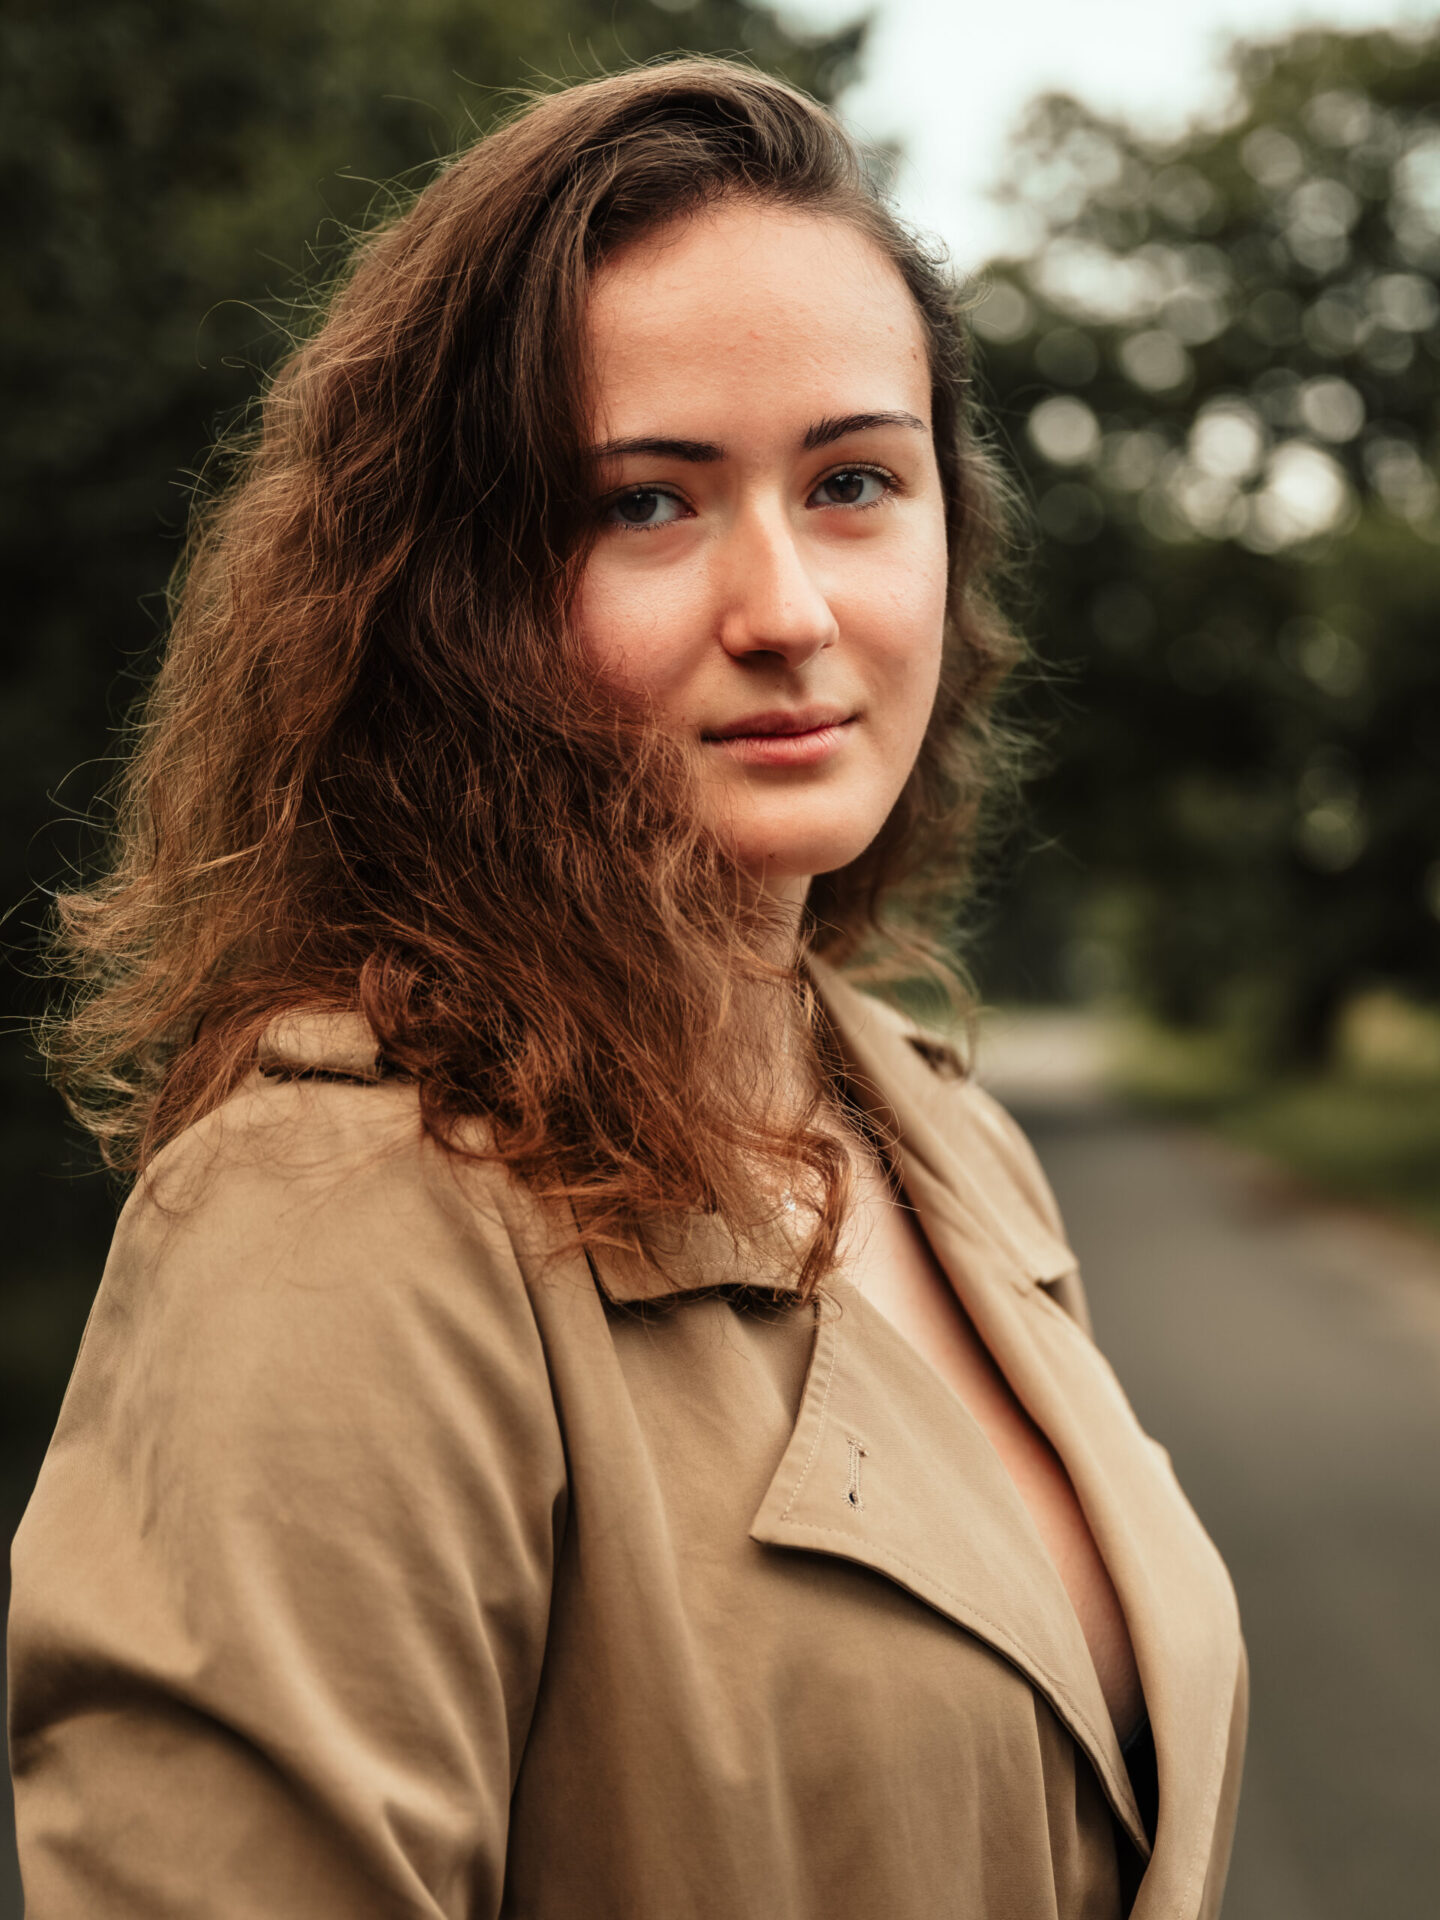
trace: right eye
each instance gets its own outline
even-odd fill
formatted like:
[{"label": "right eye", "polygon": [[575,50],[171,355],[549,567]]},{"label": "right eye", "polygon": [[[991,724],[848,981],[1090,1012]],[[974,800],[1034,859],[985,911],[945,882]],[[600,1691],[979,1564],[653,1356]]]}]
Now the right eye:
[{"label": "right eye", "polygon": [[686,504],[677,496],[657,488],[633,488],[615,496],[607,503],[603,517],[606,525],[637,530],[649,530],[674,523],[687,514]]}]

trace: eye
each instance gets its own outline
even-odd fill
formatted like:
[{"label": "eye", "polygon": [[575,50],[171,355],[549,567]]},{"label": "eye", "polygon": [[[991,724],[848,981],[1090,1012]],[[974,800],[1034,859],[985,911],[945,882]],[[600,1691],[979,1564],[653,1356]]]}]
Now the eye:
[{"label": "eye", "polygon": [[894,482],[883,471],[867,468],[845,468],[830,474],[819,483],[806,505],[866,508],[878,505],[894,489]]},{"label": "eye", "polygon": [[676,495],[654,488],[632,488],[611,498],[605,505],[603,517],[605,525],[638,530],[648,530],[673,523],[689,513],[685,503]]}]

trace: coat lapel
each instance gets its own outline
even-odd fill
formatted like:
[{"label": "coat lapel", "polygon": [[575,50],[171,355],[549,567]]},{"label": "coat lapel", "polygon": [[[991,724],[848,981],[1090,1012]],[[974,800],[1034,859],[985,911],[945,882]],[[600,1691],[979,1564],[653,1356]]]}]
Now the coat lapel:
[{"label": "coat lapel", "polygon": [[[1143,1434],[1113,1374],[1080,1323],[1056,1301],[1078,1299],[1075,1258],[1052,1218],[1025,1151],[983,1093],[939,1076],[912,1046],[901,1018],[814,962],[810,968],[857,1098],[897,1143],[903,1189],[938,1260],[997,1365],[1066,1468],[1126,1616],[1155,1739],[1160,1779],[1160,1828],[1131,1920],[1208,1920],[1215,1910],[1214,1839],[1222,1794],[1235,1780],[1234,1750],[1243,1728],[1245,1668],[1233,1593],[1221,1561],[1175,1483],[1166,1454]],[[762,1544],[853,1559],[885,1576],[1008,1659],[1043,1694],[1089,1759],[1116,1813],[1142,1853],[1148,1852],[1130,1784],[1088,1650],[1064,1587],[1008,1474],[966,1410],[910,1344],[853,1287],[831,1282],[795,1427],[750,1530]],[[597,1278],[612,1301],[637,1302],[722,1286],[793,1288],[794,1244],[782,1216],[769,1243],[743,1257],[720,1223],[699,1218],[645,1263],[612,1251],[597,1264]]]},{"label": "coat lapel", "polygon": [[958,1400],[886,1319],[853,1288],[841,1284],[821,1311],[809,1372],[792,1436],[750,1530],[759,1543],[839,1556],[879,1572],[986,1644],[1022,1673],[1044,1697],[1088,1756],[1113,1805],[1142,1852],[1148,1850],[1119,1748],[1078,1621],[1035,1527],[992,1447]]},{"label": "coat lapel", "polygon": [[[1175,1483],[1165,1452],[1143,1434],[1115,1377],[1087,1334],[1053,1299],[1050,1287],[1076,1272],[1073,1254],[1027,1199],[1014,1162],[997,1151],[983,1095],[938,1078],[916,1053],[894,1016],[821,968],[815,975],[858,1095],[898,1137],[903,1186],[933,1251],[999,1368],[1066,1468],[1126,1615],[1157,1748],[1162,1806],[1156,1850],[1134,1913],[1185,1916],[1207,1912],[1206,1873],[1238,1710],[1243,1716],[1244,1660],[1233,1593],[1224,1566]],[[1080,1742],[1132,1837],[1139,1838],[1133,1797],[1078,1623],[1049,1560],[998,1460],[978,1431],[966,1456],[966,1481],[1003,1506],[1005,1537],[986,1548],[1024,1556],[1025,1577],[1050,1582],[1034,1590],[1067,1624],[1035,1622],[1007,1597],[1006,1628],[1023,1621],[1024,1665]],[[936,1527],[932,1552],[947,1555],[947,1580],[968,1552],[965,1543]],[[889,1384],[879,1374],[849,1389],[872,1399]],[[786,1461],[760,1513],[772,1524]],[[1064,1684],[1053,1692],[1038,1673],[1042,1658]],[[991,1456],[992,1477],[980,1479],[979,1450]],[[968,1508],[964,1524],[990,1524]],[[947,1427],[943,1445],[959,1444]]]}]

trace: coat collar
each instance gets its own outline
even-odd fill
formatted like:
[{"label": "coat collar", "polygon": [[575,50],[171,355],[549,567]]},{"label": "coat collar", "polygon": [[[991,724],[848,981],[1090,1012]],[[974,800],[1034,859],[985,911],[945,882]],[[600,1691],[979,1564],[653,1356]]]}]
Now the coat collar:
[{"label": "coat collar", "polygon": [[895,1010],[857,990],[823,962],[810,961],[810,972],[837,1039],[855,1096],[899,1144],[903,1180],[908,1192],[917,1174],[926,1187],[942,1189],[1019,1287],[1056,1281],[1076,1272],[1076,1259],[1068,1243],[1043,1219],[1017,1170],[1015,1146],[997,1122],[995,1105],[972,1083],[941,1074],[925,1056],[925,1035]]},{"label": "coat collar", "polygon": [[[923,1215],[927,1208],[916,1189],[945,1197],[964,1230],[1021,1290],[1075,1272],[1075,1255],[1038,1213],[988,1117],[983,1095],[938,1073],[921,1052],[926,1036],[891,1008],[858,991],[827,965],[811,958],[807,969],[836,1039],[853,1095],[888,1136],[899,1141],[903,1181]],[[781,1211],[764,1224],[742,1251],[721,1222],[699,1214],[651,1246],[651,1259],[607,1250],[596,1263],[607,1298],[618,1304],[653,1302],[696,1291],[739,1286],[780,1294],[794,1290],[802,1223]]]},{"label": "coat collar", "polygon": [[[1075,1270],[1074,1255],[1038,1213],[988,1119],[981,1094],[943,1078],[916,1047],[926,1037],[897,1012],[850,986],[836,970],[813,958],[806,965],[840,1050],[853,1095],[900,1148],[904,1182],[924,1216],[932,1194],[954,1215],[958,1230],[1020,1289],[1061,1278]],[[654,1302],[699,1291],[740,1287],[782,1295],[795,1289],[804,1222],[781,1209],[742,1247],[716,1217],[697,1214],[651,1239],[649,1259],[613,1247],[596,1257],[597,1273],[606,1296],[618,1305]],[[267,1074],[374,1081],[382,1072],[375,1036],[362,1016],[354,1012],[294,1011],[279,1015],[260,1041],[259,1068]]]},{"label": "coat collar", "polygon": [[377,1040],[368,1023],[360,1013],[345,1010],[291,1009],[278,1014],[262,1035],[258,1049],[258,1068],[266,1075],[349,1078],[366,1082],[380,1079],[382,1070]]}]

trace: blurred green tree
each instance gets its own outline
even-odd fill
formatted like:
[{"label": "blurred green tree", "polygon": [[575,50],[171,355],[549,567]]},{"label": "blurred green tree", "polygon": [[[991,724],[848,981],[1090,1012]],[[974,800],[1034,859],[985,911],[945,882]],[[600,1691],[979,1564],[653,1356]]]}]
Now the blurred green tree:
[{"label": "blurred green tree", "polygon": [[0,906],[8,910],[9,959],[0,1061],[0,1203],[6,1222],[0,1419],[47,1429],[112,1226],[112,1196],[66,1125],[29,1052],[23,1027],[41,1002],[32,942],[55,877],[93,851],[85,821],[106,771],[112,729],[147,674],[162,629],[165,580],[178,553],[195,467],[218,428],[248,404],[313,287],[342,256],[346,232],[389,205],[386,182],[421,184],[434,162],[510,105],[512,88],[585,75],[677,50],[739,52],[828,99],[854,71],[865,27],[811,37],[745,0],[268,0],[10,0],[0,18],[0,194],[6,208],[0,341],[6,369],[6,429],[0,459],[0,557],[6,577],[8,634],[0,711]]},{"label": "blurred green tree", "polygon": [[1061,95],[1038,101],[1019,135],[1005,189],[1033,226],[1033,247],[992,269],[974,317],[998,424],[1032,492],[1043,541],[1031,621],[1065,707],[1035,796],[1040,846],[994,932],[990,981],[1044,993],[1123,984],[1174,1021],[1244,1019],[1275,1061],[1322,1057],[1341,1003],[1359,987],[1383,981],[1427,998],[1440,994],[1440,495],[1436,479],[1440,331],[1440,29],[1423,34],[1305,32],[1285,43],[1234,49],[1235,107],[1226,120],[1159,145]]}]

